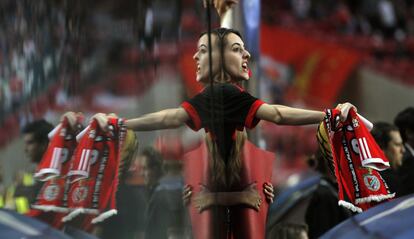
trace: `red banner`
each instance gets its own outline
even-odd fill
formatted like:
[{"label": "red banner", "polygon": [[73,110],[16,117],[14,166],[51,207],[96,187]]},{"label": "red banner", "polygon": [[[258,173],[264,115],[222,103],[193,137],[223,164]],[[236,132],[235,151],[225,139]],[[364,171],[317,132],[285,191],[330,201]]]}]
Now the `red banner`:
[{"label": "red banner", "polygon": [[358,52],[340,45],[312,38],[304,34],[287,30],[282,27],[261,25],[261,50],[262,54],[266,55],[284,64],[292,66],[294,71],[294,78],[292,83],[288,88],[286,96],[289,100],[296,99],[300,99],[308,105],[315,107],[330,107],[336,100],[345,82],[357,66],[361,56]]},{"label": "red banner", "polygon": [[[244,188],[250,184],[255,183],[263,202],[260,207],[259,211],[238,205],[228,207],[231,211],[232,228],[231,235],[235,238],[241,239],[260,238],[265,238],[265,229],[268,207],[263,190],[263,183],[271,181],[273,168],[272,164],[275,157],[273,153],[258,148],[253,144],[246,140],[243,150],[240,188]],[[184,159],[184,175],[186,184],[191,185],[193,189],[193,199],[201,190],[200,183],[210,188],[208,177],[211,160],[205,142],[196,149],[185,154]],[[189,205],[189,210],[193,234],[194,239],[226,238],[226,230],[224,234],[220,234],[224,231],[214,231],[220,221],[213,217],[213,210],[198,211],[192,200]]]}]

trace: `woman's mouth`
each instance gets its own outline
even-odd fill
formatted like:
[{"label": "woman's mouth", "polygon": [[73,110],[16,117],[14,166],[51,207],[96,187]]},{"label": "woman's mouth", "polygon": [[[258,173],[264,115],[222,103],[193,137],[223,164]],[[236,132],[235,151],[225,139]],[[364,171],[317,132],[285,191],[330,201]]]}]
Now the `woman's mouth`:
[{"label": "woman's mouth", "polygon": [[248,72],[249,72],[249,70],[247,62],[244,62],[242,65],[242,67],[243,71]]}]

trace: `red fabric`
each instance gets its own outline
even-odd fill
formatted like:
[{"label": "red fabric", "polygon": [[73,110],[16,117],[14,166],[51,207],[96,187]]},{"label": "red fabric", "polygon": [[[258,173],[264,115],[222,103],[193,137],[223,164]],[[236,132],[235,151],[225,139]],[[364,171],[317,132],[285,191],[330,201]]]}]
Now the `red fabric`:
[{"label": "red fabric", "polygon": [[43,156],[41,161],[38,166],[36,172],[34,176],[37,180],[43,181],[47,181],[48,179],[57,177],[66,174],[69,168],[68,162],[76,146],[76,141],[74,136],[74,132],[70,129],[68,121],[65,117],[61,124],[55,127],[55,129],[51,132],[49,134],[50,141],[47,149]]},{"label": "red fabric", "polygon": [[351,109],[346,122],[339,122],[339,116],[340,112],[337,110],[326,110],[326,116],[324,121],[324,125],[329,135],[335,170],[335,175],[337,179],[339,190],[338,192],[339,204],[348,208],[354,211],[360,212],[369,208],[377,204],[378,202],[392,198],[394,195],[389,192],[388,187],[377,170],[373,169],[371,164],[366,164],[364,167],[362,162],[370,158],[360,158],[362,150],[359,142],[366,142],[360,140],[366,138],[367,143],[364,148],[370,150],[372,158],[380,158],[383,166],[387,165],[388,161],[373,139],[371,140],[372,137],[353,109]]},{"label": "red fabric", "polygon": [[79,144],[75,152],[71,169],[68,175],[70,183],[67,200],[67,205],[71,212],[63,219],[67,221],[71,220],[81,214],[89,214],[96,215],[91,222],[97,223],[117,213],[116,206],[116,195],[118,184],[118,173],[120,161],[120,154],[126,131],[122,119],[109,119],[109,132],[104,132],[99,129],[97,122],[94,120],[80,136]]},{"label": "red fabric", "polygon": [[194,125],[191,124],[191,125],[187,123],[188,126],[195,131],[198,131],[201,127],[201,120],[197,112],[192,105],[187,102],[183,102],[181,105],[181,107],[183,107],[190,117],[194,123]]},{"label": "red fabric", "polygon": [[245,121],[246,121],[245,124],[246,128],[251,129],[255,127],[258,123],[260,121],[259,119],[255,117],[256,113],[260,106],[264,104],[264,102],[258,99],[254,102],[249,111]]},{"label": "red fabric", "polygon": [[360,120],[358,116],[355,111],[351,110],[349,113],[353,120],[357,124],[361,127],[354,127],[354,131],[355,137],[358,143],[359,154],[362,166],[372,168],[381,171],[386,169],[390,167],[390,165],[388,160],[378,145],[373,137],[365,126]]},{"label": "red fabric", "polygon": [[[263,202],[265,202],[265,196],[263,192],[263,183],[270,182],[272,174],[272,163],[274,159],[274,154],[260,149],[248,141],[246,141],[243,150],[240,190],[251,184],[256,183],[257,189],[261,197]],[[230,207],[232,218],[232,238],[236,238],[241,239],[246,238],[265,238],[265,229],[268,206],[270,206],[266,203],[262,203],[259,211],[244,207],[236,206]],[[188,153],[184,157],[184,173],[186,184],[192,185],[193,191],[193,198],[201,191],[200,184],[209,186],[208,173],[210,160],[208,156],[208,151],[205,142],[196,149]],[[206,210],[200,213],[191,202],[189,207],[193,236],[197,239],[207,239],[214,238],[213,235],[217,235],[213,228],[214,223],[220,223],[214,220],[213,210]],[[220,231],[219,238],[225,238],[225,231]]]},{"label": "red fabric", "polygon": [[70,159],[77,144],[75,136],[76,132],[69,127],[68,120],[65,118],[53,131],[49,133],[50,142],[46,151],[35,173],[35,179],[42,181],[45,181],[38,195],[35,203],[31,205],[33,209],[30,211],[28,215],[46,222],[56,228],[61,229],[63,226],[61,219],[68,210],[65,206],[64,198],[67,190],[66,183],[66,175],[70,166]]},{"label": "red fabric", "polygon": [[244,92],[246,90],[238,84],[232,84],[240,90],[240,92]]},{"label": "red fabric", "polygon": [[184,148],[183,143],[180,137],[176,135],[172,136],[163,135],[159,137],[155,140],[154,148],[155,147],[162,155],[164,160],[182,160],[182,159],[184,152]]},{"label": "red fabric", "polygon": [[305,33],[295,32],[283,27],[263,24],[260,27],[261,32],[260,43],[261,51],[266,55],[284,64],[291,66],[295,72],[293,82],[288,87],[286,93],[289,100],[295,101],[299,100],[313,107],[322,107],[325,105],[332,105],[352,72],[358,67],[358,63],[362,57],[361,53],[334,43],[319,40],[310,36]]}]

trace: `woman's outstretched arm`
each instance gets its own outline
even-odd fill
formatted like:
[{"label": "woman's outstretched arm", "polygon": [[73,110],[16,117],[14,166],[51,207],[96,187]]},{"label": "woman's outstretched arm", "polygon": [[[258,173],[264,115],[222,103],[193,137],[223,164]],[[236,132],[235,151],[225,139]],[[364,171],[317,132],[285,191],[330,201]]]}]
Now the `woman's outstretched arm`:
[{"label": "woman's outstretched arm", "polygon": [[[162,110],[158,112],[147,114],[140,117],[126,120],[126,128],[136,131],[147,131],[163,129],[170,129],[179,127],[183,125],[189,118],[188,114],[183,108],[179,107],[180,108],[175,108]],[[98,113],[93,116],[99,123],[101,127],[106,128],[108,120],[108,115],[102,113]]]},{"label": "woman's outstretched arm", "polygon": [[[278,124],[283,125],[302,125],[315,124],[319,123],[324,119],[325,113],[321,111],[309,110],[290,107],[281,105],[276,105],[264,104],[259,107],[256,113],[257,118]],[[350,108],[355,108],[352,104],[348,103],[340,104],[335,108],[341,110],[341,120],[345,120],[348,114]]]}]

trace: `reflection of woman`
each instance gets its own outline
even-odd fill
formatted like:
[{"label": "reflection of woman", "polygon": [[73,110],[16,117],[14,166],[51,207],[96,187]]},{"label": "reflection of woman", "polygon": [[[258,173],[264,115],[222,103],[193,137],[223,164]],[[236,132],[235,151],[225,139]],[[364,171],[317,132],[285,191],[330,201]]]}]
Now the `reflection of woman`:
[{"label": "reflection of woman", "polygon": [[[244,128],[253,128],[261,119],[281,125],[303,125],[320,123],[324,116],[324,112],[294,108],[281,105],[270,105],[252,96],[240,87],[236,82],[249,79],[248,61],[251,55],[244,48],[244,44],[237,31],[222,28],[212,31],[212,60],[213,64],[212,71],[213,79],[215,83],[213,89],[206,87],[201,93],[186,101],[178,108],[168,109],[146,115],[126,121],[127,127],[136,131],[145,131],[161,129],[176,128],[185,124],[196,131],[203,128],[212,135],[222,158],[226,161],[234,148],[233,133],[238,132]],[[198,49],[194,56],[197,64],[197,82],[208,83],[208,50],[207,35],[203,34],[198,43]],[[348,103],[339,106],[344,117],[352,105]],[[101,114],[94,115],[102,125],[106,125],[106,116]],[[210,114],[211,109],[215,109],[216,118],[212,119]],[[210,105],[213,97],[215,105]]]},{"label": "reflection of woman", "polygon": [[[253,129],[261,119],[283,125],[303,125],[319,123],[325,116],[324,112],[294,108],[281,105],[270,105],[252,96],[238,85],[240,81],[249,79],[248,61],[251,55],[244,47],[244,43],[239,33],[233,30],[221,28],[212,31],[211,39],[212,47],[209,47],[207,34],[203,34],[200,38],[197,47],[197,51],[194,56],[197,66],[197,81],[204,84],[209,83],[209,51],[211,51],[212,61],[211,75],[214,82],[213,86],[206,87],[196,96],[186,101],[178,108],[168,109],[142,116],[137,118],[126,120],[127,128],[137,131],[146,131],[162,129],[176,128],[185,124],[196,131],[202,128],[207,132],[210,156],[216,161],[214,171],[210,171],[210,184],[215,192],[221,192],[212,196],[207,192],[204,198],[196,197],[198,208],[202,210],[213,205],[219,205],[224,206],[242,204],[258,209],[261,202],[254,187],[245,188],[243,197],[231,196],[241,192],[232,192],[240,177],[238,173],[240,169],[239,155],[245,138],[244,128]],[[107,127],[108,116],[102,113],[98,113],[94,117],[103,128]],[[352,105],[346,103],[338,106],[344,119]],[[269,200],[273,197],[272,189],[269,185],[263,188]],[[191,193],[191,188],[187,188],[186,192]]]}]

